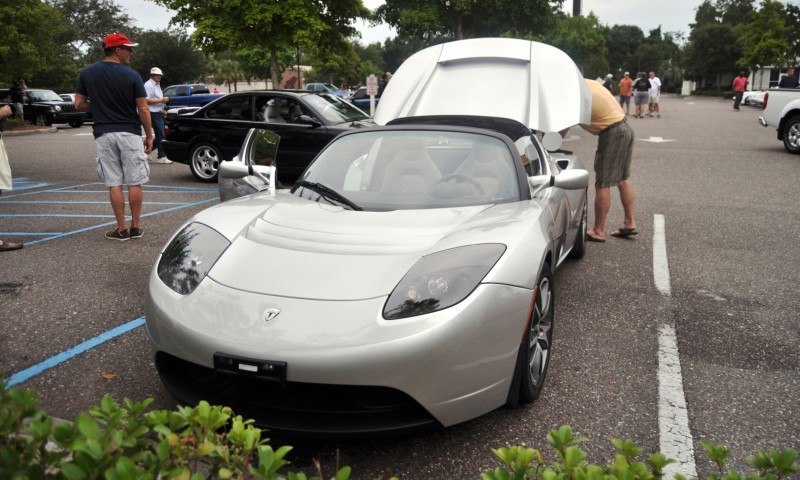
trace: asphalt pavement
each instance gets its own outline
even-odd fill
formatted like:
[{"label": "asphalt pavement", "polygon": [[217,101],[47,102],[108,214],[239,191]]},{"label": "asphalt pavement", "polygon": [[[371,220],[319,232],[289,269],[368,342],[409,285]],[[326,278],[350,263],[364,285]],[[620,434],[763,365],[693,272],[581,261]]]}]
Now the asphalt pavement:
[{"label": "asphalt pavement", "polygon": [[[611,461],[614,453],[609,438],[630,438],[647,452],[674,446],[703,476],[714,472],[698,441],[720,442],[732,450],[730,467],[748,471],[747,457],[758,448],[800,448],[800,260],[797,183],[800,178],[800,156],[786,154],[773,129],[757,125],[758,110],[747,108],[734,112],[730,101],[664,95],[661,118],[629,119],[636,132],[633,171],[639,236],[589,244],[585,259],[565,262],[556,273],[556,317],[553,359],[543,394],[532,406],[500,410],[442,431],[377,441],[318,441],[274,439],[297,446],[290,455],[295,467],[310,472],[311,458],[317,458],[332,472],[337,448],[342,462],[353,467],[353,478],[377,478],[387,469],[401,478],[479,478],[481,472],[498,466],[490,449],[519,443],[542,449],[552,459],[545,440],[548,430],[566,423],[590,441],[583,445],[593,462]],[[175,404],[157,378],[143,320],[146,282],[160,248],[185,220],[217,202],[216,185],[197,183],[185,164],[151,165],[151,181],[145,189],[143,239],[112,243],[102,237],[113,217],[103,186],[97,182],[91,125],[76,129],[60,127],[57,133],[5,138],[17,189],[0,195],[0,237],[29,243],[22,251],[0,253],[0,368],[7,376],[30,372],[19,385],[38,389],[48,414],[69,419],[109,394],[118,399],[154,397],[156,407],[171,408]],[[564,145],[591,167],[597,140],[579,128],[572,128]],[[622,213],[615,190],[607,231],[621,225]],[[52,358],[87,342],[98,344],[56,362]],[[131,329],[101,343],[96,338],[122,326]],[[680,412],[686,416],[686,444],[681,443]],[[663,340],[673,331],[678,348],[671,350]],[[664,374],[665,352],[675,354],[670,368]],[[676,406],[676,417],[664,413]]]}]

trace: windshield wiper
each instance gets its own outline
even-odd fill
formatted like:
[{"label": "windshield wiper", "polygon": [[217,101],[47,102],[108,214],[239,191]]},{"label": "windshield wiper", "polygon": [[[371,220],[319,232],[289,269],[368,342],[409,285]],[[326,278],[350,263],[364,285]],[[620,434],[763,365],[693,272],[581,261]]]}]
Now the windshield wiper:
[{"label": "windshield wiper", "polygon": [[307,188],[317,193],[327,199],[336,201],[344,204],[354,210],[359,211],[363,211],[363,208],[354,203],[338,192],[325,185],[318,183],[301,180],[296,182],[292,188],[291,193],[293,193],[300,187]]}]

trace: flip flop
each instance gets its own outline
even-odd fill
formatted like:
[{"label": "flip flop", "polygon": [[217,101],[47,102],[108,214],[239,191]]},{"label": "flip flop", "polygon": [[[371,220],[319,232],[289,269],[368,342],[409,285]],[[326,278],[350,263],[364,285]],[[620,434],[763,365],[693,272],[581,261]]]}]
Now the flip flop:
[{"label": "flip flop", "polygon": [[606,239],[604,238],[595,237],[587,233],[586,236],[586,241],[593,242],[602,243],[606,242]]},{"label": "flip flop", "polygon": [[638,234],[638,230],[635,228],[624,228],[622,227],[611,233],[611,236],[619,238],[627,238]]}]

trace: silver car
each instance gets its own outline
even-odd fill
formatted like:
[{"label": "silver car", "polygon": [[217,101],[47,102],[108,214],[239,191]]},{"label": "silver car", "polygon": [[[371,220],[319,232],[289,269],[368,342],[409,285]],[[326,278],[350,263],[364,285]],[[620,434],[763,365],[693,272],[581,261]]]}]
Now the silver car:
[{"label": "silver car", "polygon": [[[274,431],[313,436],[383,435],[456,425],[500,407],[532,402],[542,391],[553,345],[555,270],[568,257],[581,258],[585,251],[587,172],[577,158],[560,151],[560,129],[586,120],[591,104],[581,76],[568,56],[551,47],[523,40],[483,39],[440,45],[418,53],[401,66],[384,94],[378,113],[384,126],[343,133],[322,151],[289,192],[274,190],[276,138],[271,132],[251,130],[237,159],[222,163],[220,189],[226,202],[200,213],[182,226],[161,252],[149,281],[146,318],[158,372],[167,389],[183,402],[205,400],[226,405]],[[525,72],[523,104],[541,104],[530,85],[558,84],[561,110],[553,115],[521,108],[502,116],[496,107],[489,115],[440,102],[418,116],[412,108],[393,110],[433,93],[411,78],[427,77],[424,85],[437,89],[440,68],[470,71],[472,79]]]}]

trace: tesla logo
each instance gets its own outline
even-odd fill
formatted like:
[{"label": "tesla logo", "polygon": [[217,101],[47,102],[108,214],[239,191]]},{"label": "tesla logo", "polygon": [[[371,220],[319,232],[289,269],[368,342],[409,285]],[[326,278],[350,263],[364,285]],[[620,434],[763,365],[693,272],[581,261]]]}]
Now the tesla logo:
[{"label": "tesla logo", "polygon": [[279,309],[271,308],[266,310],[265,315],[265,321],[269,321],[273,319],[278,316],[281,312],[281,310]]}]

